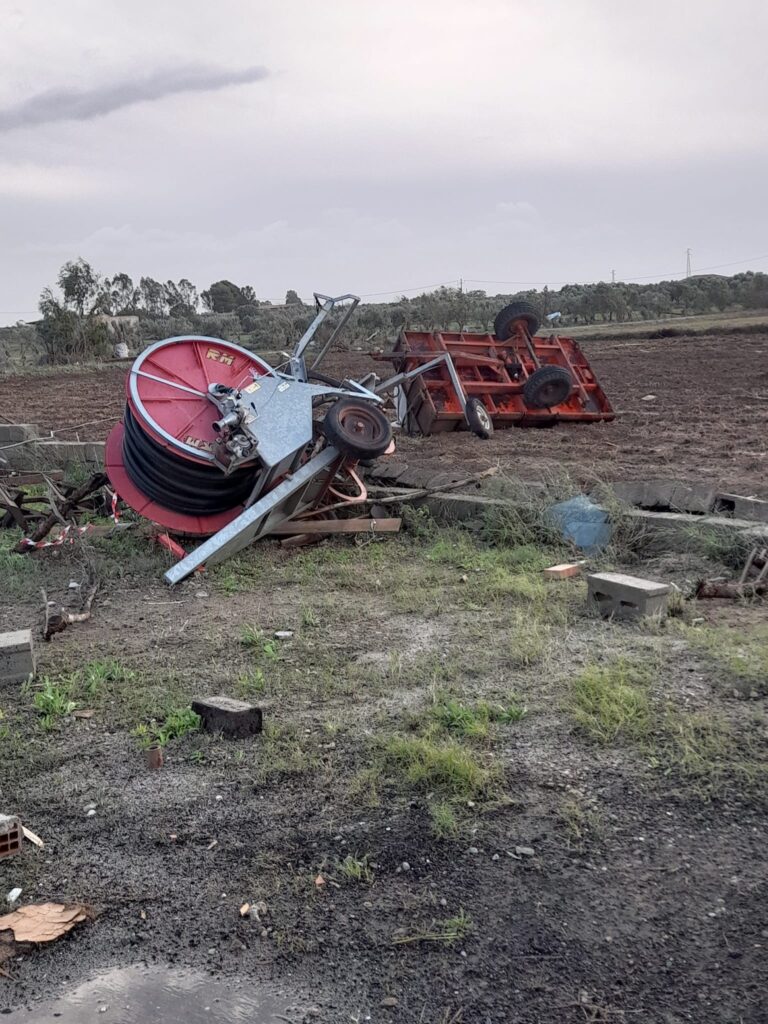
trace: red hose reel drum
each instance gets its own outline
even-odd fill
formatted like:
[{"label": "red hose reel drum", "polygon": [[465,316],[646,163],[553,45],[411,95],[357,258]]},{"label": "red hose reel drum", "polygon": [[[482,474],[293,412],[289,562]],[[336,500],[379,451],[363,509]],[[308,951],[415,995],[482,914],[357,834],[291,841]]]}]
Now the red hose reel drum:
[{"label": "red hose reel drum", "polygon": [[[246,387],[257,377],[272,372],[267,364],[245,349],[233,343],[204,336],[173,337],[156,343],[137,356],[126,382],[127,404],[134,421],[148,437],[177,457],[193,464],[213,467],[216,435],[212,425],[220,416],[216,406],[206,396],[210,384],[215,383],[240,390]],[[212,515],[190,515],[166,508],[146,496],[133,482],[127,472],[123,456],[124,424],[116,424],[107,439],[105,455],[106,472],[117,494],[139,514],[174,532],[196,535],[212,535],[243,511],[243,505]]]}]

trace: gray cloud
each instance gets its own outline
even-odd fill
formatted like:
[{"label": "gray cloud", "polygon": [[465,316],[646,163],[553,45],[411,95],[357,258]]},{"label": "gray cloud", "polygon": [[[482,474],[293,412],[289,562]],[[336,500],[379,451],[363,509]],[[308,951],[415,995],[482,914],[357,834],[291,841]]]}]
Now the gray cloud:
[{"label": "gray cloud", "polygon": [[174,94],[211,91],[234,85],[256,82],[269,76],[267,68],[255,66],[234,70],[190,66],[159,71],[143,78],[118,80],[88,89],[73,89],[57,88],[46,90],[20,102],[0,109],[0,132],[49,123],[72,120],[87,121],[138,103],[156,101]]}]

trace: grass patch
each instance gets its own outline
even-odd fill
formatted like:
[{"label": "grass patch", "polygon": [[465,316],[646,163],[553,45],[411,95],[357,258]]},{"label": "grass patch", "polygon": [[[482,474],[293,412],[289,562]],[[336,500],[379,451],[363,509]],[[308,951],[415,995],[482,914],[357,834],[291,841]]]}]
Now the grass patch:
[{"label": "grass patch", "polygon": [[459,824],[454,810],[450,802],[442,800],[430,805],[430,814],[433,834],[438,840],[455,838],[459,831]]},{"label": "grass patch", "polygon": [[73,678],[75,684],[81,686],[89,697],[94,698],[99,696],[119,685],[130,683],[136,680],[136,673],[122,665],[117,659],[102,659],[91,662],[76,672]]},{"label": "grass patch", "polygon": [[401,773],[410,783],[424,788],[437,790],[449,796],[468,798],[486,795],[492,791],[496,780],[493,773],[481,763],[474,753],[453,740],[437,741],[428,737],[411,737],[396,735],[388,741],[385,748],[385,755],[389,764]]},{"label": "grass patch", "polygon": [[23,536],[21,530],[15,529],[0,529],[0,578],[5,596],[17,599],[32,596],[39,589],[41,577],[39,565],[29,553],[18,553],[14,549]]},{"label": "grass patch", "polygon": [[201,717],[189,707],[172,709],[167,715],[162,723],[153,722],[148,725],[141,724],[134,729],[134,734],[143,748],[155,745],[165,747],[173,740],[178,739],[190,733],[199,731],[201,726]]},{"label": "grass patch", "polygon": [[261,629],[250,625],[245,625],[241,632],[241,641],[242,645],[251,650],[256,652],[264,657],[268,660],[276,661],[279,656],[279,646],[276,639],[266,637]]},{"label": "grass patch", "polygon": [[303,774],[312,770],[320,764],[316,754],[305,749],[299,739],[298,729],[292,725],[281,725],[267,722],[264,727],[262,738],[258,772],[259,780],[265,782],[282,776]]},{"label": "grass patch", "polygon": [[755,722],[753,728],[736,729],[717,714],[683,711],[669,704],[652,703],[647,669],[621,659],[608,666],[590,666],[573,682],[571,710],[578,726],[591,740],[606,745],[623,738],[635,744],[651,766],[666,776],[680,778],[699,798],[707,800],[730,795],[768,799],[768,747],[762,722]]},{"label": "grass patch", "polygon": [[564,801],[559,810],[558,815],[566,833],[568,848],[580,851],[584,850],[589,842],[599,839],[603,832],[603,821],[599,810],[593,805],[574,797]]},{"label": "grass patch", "polygon": [[411,944],[425,942],[451,945],[455,942],[465,939],[473,929],[473,922],[461,907],[458,914],[442,921],[433,921],[429,928],[409,935],[393,937],[393,943],[397,945]]},{"label": "grass patch", "polygon": [[374,878],[374,874],[369,862],[369,855],[358,857],[349,853],[343,860],[339,862],[338,869],[339,873],[346,881],[351,883],[372,884]]},{"label": "grass patch", "polygon": [[71,695],[71,685],[65,681],[54,681],[48,677],[44,677],[39,688],[33,694],[33,706],[40,715],[40,726],[45,731],[51,731],[61,719],[67,717],[76,709],[77,705]]},{"label": "grass patch", "polygon": [[491,704],[486,701],[481,700],[472,705],[466,704],[454,698],[440,697],[429,711],[429,715],[439,728],[459,737],[474,739],[484,739],[488,737],[491,725],[495,723],[508,724],[520,721],[527,714],[527,709],[514,702],[507,704]]},{"label": "grass patch", "polygon": [[705,651],[724,672],[733,688],[741,696],[760,696],[768,694],[768,627],[758,627],[749,635],[733,629],[724,627],[691,627],[686,634],[690,645]]},{"label": "grass patch", "polygon": [[625,659],[619,659],[605,666],[590,665],[573,681],[571,693],[571,712],[579,729],[595,742],[609,744],[622,737],[632,740],[644,739],[649,735],[653,723],[648,691],[648,669]]}]

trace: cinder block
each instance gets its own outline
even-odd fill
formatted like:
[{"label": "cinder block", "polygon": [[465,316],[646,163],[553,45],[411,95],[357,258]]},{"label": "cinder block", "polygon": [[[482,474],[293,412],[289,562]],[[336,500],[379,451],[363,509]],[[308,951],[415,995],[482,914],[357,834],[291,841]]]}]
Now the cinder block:
[{"label": "cinder block", "polygon": [[7,683],[21,683],[27,681],[35,672],[35,655],[31,631],[28,629],[0,634],[0,684]]},{"label": "cinder block", "polygon": [[191,707],[202,719],[204,728],[207,732],[218,733],[230,738],[242,738],[262,732],[262,708],[222,695],[193,700]]},{"label": "cinder block", "polygon": [[22,844],[22,828],[21,823],[18,817],[5,815],[0,814],[0,859],[8,857],[19,852]]},{"label": "cinder block", "polygon": [[662,617],[666,614],[670,585],[627,575],[607,572],[588,575],[588,603],[590,610],[596,611],[604,618],[612,617],[626,619],[639,618],[653,616]]},{"label": "cinder block", "polygon": [[714,510],[717,514],[752,521],[768,523],[768,501],[750,497],[724,493],[716,494]]}]

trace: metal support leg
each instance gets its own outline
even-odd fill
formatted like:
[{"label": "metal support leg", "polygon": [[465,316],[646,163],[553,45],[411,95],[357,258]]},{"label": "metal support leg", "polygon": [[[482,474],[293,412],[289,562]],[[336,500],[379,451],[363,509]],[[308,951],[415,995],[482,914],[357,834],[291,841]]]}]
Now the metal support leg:
[{"label": "metal support leg", "polygon": [[341,454],[334,446],[329,445],[221,530],[168,570],[163,577],[170,584],[176,584],[202,566],[216,564],[238,552],[269,531],[270,527],[282,522],[313,506],[329,482],[329,474],[334,476]]}]

